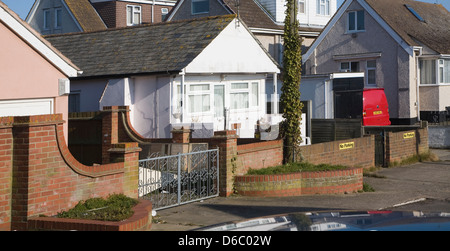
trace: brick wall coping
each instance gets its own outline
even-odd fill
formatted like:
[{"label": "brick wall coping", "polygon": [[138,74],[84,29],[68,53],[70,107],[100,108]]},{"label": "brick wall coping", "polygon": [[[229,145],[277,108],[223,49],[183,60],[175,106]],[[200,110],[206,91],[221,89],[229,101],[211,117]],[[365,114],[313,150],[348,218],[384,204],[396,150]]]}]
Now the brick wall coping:
[{"label": "brick wall coping", "polygon": [[237,145],[237,153],[240,154],[265,150],[276,148],[279,148],[283,146],[283,140],[277,140],[273,141],[267,141],[251,143],[245,144]]},{"label": "brick wall coping", "polygon": [[50,217],[33,217],[28,220],[28,230],[37,230],[60,231],[70,231],[74,230],[79,231],[129,231],[148,230],[151,228],[152,218],[151,214],[152,212],[152,205],[150,201],[146,200],[140,200],[140,203],[133,208],[134,214],[129,218],[123,221],[117,222],[106,221],[90,220],[74,219]]}]

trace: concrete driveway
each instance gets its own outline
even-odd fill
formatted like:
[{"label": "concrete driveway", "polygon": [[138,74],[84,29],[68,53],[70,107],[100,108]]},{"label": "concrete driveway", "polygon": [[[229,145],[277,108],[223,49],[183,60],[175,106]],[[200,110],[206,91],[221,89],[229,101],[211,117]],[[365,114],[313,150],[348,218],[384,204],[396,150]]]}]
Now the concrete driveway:
[{"label": "concrete driveway", "polygon": [[210,225],[232,221],[236,221],[268,215],[298,212],[337,210],[376,210],[380,209],[403,210],[416,210],[426,212],[450,212],[450,150],[441,150],[433,149],[432,151],[440,158],[440,162],[427,162],[392,168],[384,168],[376,172],[379,177],[364,177],[364,181],[374,188],[376,192],[371,192],[337,195],[316,195],[281,198],[257,198],[237,196],[215,198],[157,211],[151,231],[180,231],[191,230]]}]

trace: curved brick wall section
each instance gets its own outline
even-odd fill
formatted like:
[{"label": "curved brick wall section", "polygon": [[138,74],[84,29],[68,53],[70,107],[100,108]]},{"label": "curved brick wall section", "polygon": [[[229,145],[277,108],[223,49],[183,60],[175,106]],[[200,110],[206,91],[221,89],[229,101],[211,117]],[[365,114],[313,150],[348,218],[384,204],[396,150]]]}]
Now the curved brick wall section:
[{"label": "curved brick wall section", "polygon": [[257,175],[235,176],[235,189],[238,194],[246,196],[274,197],[285,196],[294,196],[318,194],[333,194],[352,193],[363,189],[363,168],[353,168],[344,170],[315,172],[306,172],[286,174],[270,175]]},{"label": "curved brick wall section", "polygon": [[9,203],[4,205],[0,200],[0,230],[22,230],[27,229],[27,222],[29,218],[42,214],[47,215],[54,215],[60,211],[69,209],[76,205],[79,201],[94,197],[105,197],[114,193],[121,193],[134,198],[138,197],[137,189],[138,183],[138,157],[140,149],[136,143],[117,143],[109,145],[111,164],[87,166],[81,164],[71,154],[65,142],[63,134],[63,122],[61,114],[47,115],[16,117],[6,117],[0,119],[0,153],[5,154],[0,159],[0,181],[2,181],[0,188],[0,198],[6,198]]}]

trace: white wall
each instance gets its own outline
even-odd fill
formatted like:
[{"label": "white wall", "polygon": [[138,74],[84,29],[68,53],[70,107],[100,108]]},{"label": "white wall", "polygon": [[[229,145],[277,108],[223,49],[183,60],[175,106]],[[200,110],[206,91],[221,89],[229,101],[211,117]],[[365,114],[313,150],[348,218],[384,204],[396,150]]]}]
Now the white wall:
[{"label": "white wall", "polygon": [[311,112],[312,110],[311,118],[318,119],[325,119],[334,118],[334,105],[332,83],[329,76],[319,75],[321,76],[303,76],[300,84],[301,100],[304,101],[311,100]]},{"label": "white wall", "polygon": [[[305,0],[305,13],[298,13],[298,19],[300,23],[300,26],[307,27],[324,27],[335,13],[337,9],[337,0],[329,0],[329,11],[328,15],[321,15],[317,14],[317,0]],[[286,4],[286,0],[257,0],[271,14],[278,23],[283,23],[285,19]]]}]

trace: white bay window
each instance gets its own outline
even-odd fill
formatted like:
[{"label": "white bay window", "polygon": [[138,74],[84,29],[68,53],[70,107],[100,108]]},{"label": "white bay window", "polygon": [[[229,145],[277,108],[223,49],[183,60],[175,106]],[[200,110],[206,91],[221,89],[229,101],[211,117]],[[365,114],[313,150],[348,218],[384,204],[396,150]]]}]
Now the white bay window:
[{"label": "white bay window", "polygon": [[419,59],[420,84],[424,85],[439,84],[450,84],[450,59]]}]

